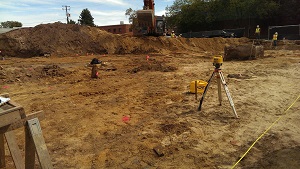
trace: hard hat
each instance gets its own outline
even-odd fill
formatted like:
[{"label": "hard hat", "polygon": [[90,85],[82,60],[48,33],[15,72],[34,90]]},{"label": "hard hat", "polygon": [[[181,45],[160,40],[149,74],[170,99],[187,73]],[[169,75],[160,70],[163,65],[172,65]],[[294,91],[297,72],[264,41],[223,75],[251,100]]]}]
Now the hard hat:
[{"label": "hard hat", "polygon": [[173,31],[172,31],[173,33],[175,32]]},{"label": "hard hat", "polygon": [[275,34],[278,34],[276,31]]}]

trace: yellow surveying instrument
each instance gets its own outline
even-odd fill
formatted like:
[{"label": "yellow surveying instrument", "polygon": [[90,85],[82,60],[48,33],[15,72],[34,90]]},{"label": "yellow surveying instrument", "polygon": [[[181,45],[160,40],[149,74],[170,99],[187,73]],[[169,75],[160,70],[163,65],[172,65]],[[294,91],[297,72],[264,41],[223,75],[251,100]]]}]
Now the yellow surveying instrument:
[{"label": "yellow surveying instrument", "polygon": [[220,68],[223,63],[223,57],[220,55],[218,55],[213,57],[213,66],[215,66],[215,69],[210,78],[205,88],[201,99],[200,102],[198,109],[198,111],[201,111],[202,104],[207,91],[210,85],[211,81],[215,75],[217,76],[218,92],[218,96],[220,105],[222,105],[221,84],[222,84],[226,93],[228,99],[233,111],[236,118],[239,118],[236,112],[232,98],[231,98],[229,90],[224,78],[223,74]]},{"label": "yellow surveying instrument", "polygon": [[222,66],[223,61],[223,57],[219,55],[215,56],[213,58],[213,66],[217,67],[215,68],[220,68],[221,64]]}]

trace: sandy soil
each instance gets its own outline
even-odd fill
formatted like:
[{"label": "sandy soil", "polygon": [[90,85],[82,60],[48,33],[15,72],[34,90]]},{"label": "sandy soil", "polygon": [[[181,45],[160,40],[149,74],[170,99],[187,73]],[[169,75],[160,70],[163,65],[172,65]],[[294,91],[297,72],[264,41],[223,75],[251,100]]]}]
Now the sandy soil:
[{"label": "sandy soil", "polygon": [[[214,68],[211,62],[213,52],[207,51],[200,52],[164,53],[150,54],[148,62],[145,54],[127,55],[116,55],[112,54],[66,57],[7,58],[0,61],[2,78],[0,91],[10,93],[11,99],[24,106],[27,114],[40,110],[45,111],[46,117],[41,123],[44,136],[54,167],[58,169],[67,168],[79,168],[83,169],[100,168],[230,168],[246,151],[250,146],[291,104],[299,96],[300,72],[300,50],[266,50],[264,58],[247,61],[236,61],[224,62],[222,69],[240,119],[235,119],[230,106],[223,90],[223,106],[218,105],[216,80],[212,82],[203,104],[202,111],[197,111],[200,95],[195,100],[195,95],[189,93],[189,83],[194,80],[208,80]],[[300,168],[300,143],[299,116],[300,102],[298,101],[257,143],[236,168]],[[86,65],[96,56],[107,65],[100,67],[98,79],[91,79],[91,68]],[[24,154],[24,134],[22,129],[17,129],[16,133],[20,147]],[[164,155],[160,157],[152,149],[158,146]],[[7,168],[13,168],[11,157],[7,155]],[[242,74],[236,78],[228,78],[229,74]]]},{"label": "sandy soil", "polygon": [[[225,45],[252,44],[251,40],[244,38],[239,39],[205,38],[177,39],[161,37],[132,37],[111,34],[92,27],[54,23],[13,31],[0,35],[0,47],[6,59],[0,61],[0,93],[8,93],[13,100],[24,106],[27,114],[41,110],[45,111],[46,117],[41,123],[43,133],[54,167],[58,169],[67,168],[185,168],[230,168],[247,150],[251,145],[273,122],[282,117],[257,143],[236,167],[239,168],[300,168],[300,131],[298,125],[300,119],[298,115],[300,107],[299,101],[283,116],[284,112],[299,95],[300,72],[299,74],[300,56],[299,41],[280,41],[276,50],[271,50],[270,41],[261,41],[265,49],[264,57],[246,61],[225,61],[222,69],[240,119],[236,120],[223,90],[223,106],[218,106],[217,87],[215,79],[209,89],[204,101],[201,112],[197,111],[201,94],[196,101],[195,95],[189,93],[190,82],[196,80],[208,80],[214,70],[211,59],[214,54],[223,54]],[[99,68],[99,78],[91,79],[91,68],[87,64],[95,57],[104,62]],[[24,129],[15,130],[20,148],[24,155]],[[6,146],[7,168],[14,168],[9,152]],[[35,57],[49,53],[51,57]],[[160,156],[153,150],[159,150]]]}]

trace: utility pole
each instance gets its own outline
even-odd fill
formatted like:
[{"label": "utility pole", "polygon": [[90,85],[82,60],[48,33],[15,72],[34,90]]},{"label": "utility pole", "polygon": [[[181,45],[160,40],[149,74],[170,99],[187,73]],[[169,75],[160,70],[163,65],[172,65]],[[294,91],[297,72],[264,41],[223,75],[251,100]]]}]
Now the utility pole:
[{"label": "utility pole", "polygon": [[66,11],[67,23],[68,25],[69,23],[70,12],[69,14],[68,11],[70,10],[70,6],[64,5],[66,6],[62,6],[63,8],[61,9]]}]

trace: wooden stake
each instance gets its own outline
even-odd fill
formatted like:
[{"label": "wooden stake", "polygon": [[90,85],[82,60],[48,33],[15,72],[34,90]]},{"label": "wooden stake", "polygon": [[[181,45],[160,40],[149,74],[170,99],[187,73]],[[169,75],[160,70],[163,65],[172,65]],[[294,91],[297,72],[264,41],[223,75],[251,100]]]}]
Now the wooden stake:
[{"label": "wooden stake", "polygon": [[31,136],[29,127],[27,124],[25,127],[25,169],[33,169],[35,165],[35,146]]},{"label": "wooden stake", "polygon": [[197,79],[195,82],[195,98],[197,101],[197,92],[198,94],[197,89]]},{"label": "wooden stake", "polygon": [[5,154],[4,139],[4,134],[0,133],[0,168],[4,168],[6,164],[5,163]]},{"label": "wooden stake", "polygon": [[12,132],[14,131],[10,131],[5,133],[5,136],[10,153],[13,159],[14,163],[16,169],[25,169],[24,162],[23,158],[22,157],[21,152],[17,144],[16,138],[14,133]]},{"label": "wooden stake", "polygon": [[97,66],[98,65],[94,64],[92,66],[91,78],[97,78],[98,77],[97,73],[98,69],[97,71]]},{"label": "wooden stake", "polygon": [[35,147],[36,153],[40,164],[42,169],[52,169],[53,167],[51,161],[50,155],[49,154],[43,137],[41,127],[38,118],[35,118],[27,121],[28,125],[28,128],[30,131],[32,142],[32,143]]}]

